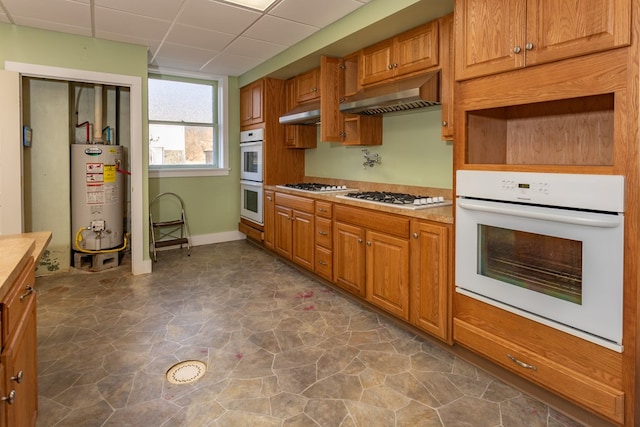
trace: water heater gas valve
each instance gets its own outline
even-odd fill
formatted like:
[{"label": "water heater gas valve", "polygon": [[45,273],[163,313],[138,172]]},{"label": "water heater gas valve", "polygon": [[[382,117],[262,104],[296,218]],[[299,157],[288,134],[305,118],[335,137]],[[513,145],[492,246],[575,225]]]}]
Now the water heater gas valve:
[{"label": "water heater gas valve", "polygon": [[92,220],[91,223],[90,228],[92,231],[97,232],[104,231],[105,229],[105,221],[103,220]]}]

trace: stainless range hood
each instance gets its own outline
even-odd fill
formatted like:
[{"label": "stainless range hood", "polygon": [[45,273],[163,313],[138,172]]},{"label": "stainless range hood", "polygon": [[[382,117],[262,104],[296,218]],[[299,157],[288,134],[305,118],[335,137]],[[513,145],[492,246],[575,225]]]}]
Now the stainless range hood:
[{"label": "stainless range hood", "polygon": [[313,101],[302,104],[287,112],[279,118],[279,124],[285,124],[310,125],[317,125],[320,121],[320,101]]},{"label": "stainless range hood", "polygon": [[402,111],[440,105],[439,74],[438,71],[418,76],[400,80],[395,82],[363,89],[354,95],[348,98],[340,106],[340,111],[344,113],[366,115],[374,115],[398,111]]}]

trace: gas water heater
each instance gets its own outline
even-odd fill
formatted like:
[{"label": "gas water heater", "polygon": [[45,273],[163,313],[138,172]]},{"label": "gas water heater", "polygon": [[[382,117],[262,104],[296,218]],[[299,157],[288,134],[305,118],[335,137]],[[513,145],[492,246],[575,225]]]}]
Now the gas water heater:
[{"label": "gas water heater", "polygon": [[124,241],[123,227],[124,203],[123,178],[119,170],[123,157],[123,146],[98,144],[71,144],[71,202],[73,251],[96,253],[122,246]]}]

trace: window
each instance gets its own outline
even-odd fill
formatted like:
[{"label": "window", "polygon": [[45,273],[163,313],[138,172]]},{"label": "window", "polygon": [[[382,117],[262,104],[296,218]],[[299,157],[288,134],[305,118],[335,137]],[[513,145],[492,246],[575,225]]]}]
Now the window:
[{"label": "window", "polygon": [[215,80],[210,81],[161,76],[150,76],[148,80],[149,137],[149,164],[150,176],[188,176],[214,174],[209,172],[226,170],[224,148],[218,110],[219,82]]}]

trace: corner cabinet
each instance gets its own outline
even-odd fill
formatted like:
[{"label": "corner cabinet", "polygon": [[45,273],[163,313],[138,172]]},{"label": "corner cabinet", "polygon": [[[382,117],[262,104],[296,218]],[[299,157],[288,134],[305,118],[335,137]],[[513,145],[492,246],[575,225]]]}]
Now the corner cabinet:
[{"label": "corner cabinet", "polygon": [[453,252],[453,245],[449,244],[452,234],[452,225],[413,219],[411,225],[411,323],[432,335],[446,342],[451,343],[450,289],[452,280]]},{"label": "corner cabinet", "polygon": [[256,124],[264,122],[263,111],[263,100],[264,82],[262,79],[240,89],[240,125],[244,126]]},{"label": "corner cabinet", "polygon": [[457,80],[462,80],[593,53],[630,45],[631,0],[587,0],[571,3],[548,0],[455,0],[456,21],[455,48],[455,75]]}]

